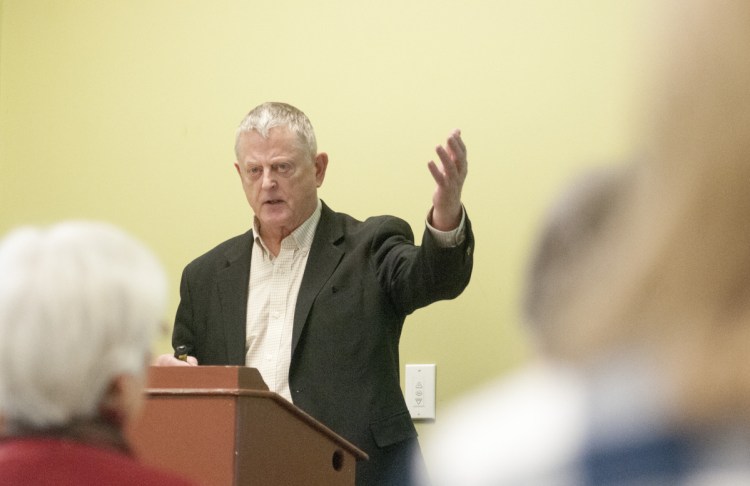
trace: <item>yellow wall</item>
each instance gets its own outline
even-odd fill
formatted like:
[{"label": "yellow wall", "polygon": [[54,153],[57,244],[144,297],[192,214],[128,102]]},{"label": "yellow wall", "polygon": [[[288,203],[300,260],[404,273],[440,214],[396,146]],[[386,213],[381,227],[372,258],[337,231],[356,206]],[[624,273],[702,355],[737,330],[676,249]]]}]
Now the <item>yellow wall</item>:
[{"label": "yellow wall", "polygon": [[[475,228],[477,242],[475,276],[466,292],[457,300],[418,311],[408,319],[401,348],[402,363],[438,363],[438,413],[447,402],[522,360],[528,351],[519,329],[516,304],[524,263],[539,215],[559,185],[581,166],[620,159],[631,152],[632,100],[638,91],[637,44],[645,1],[583,0],[380,0],[259,1],[239,0],[1,0],[0,9],[0,234],[21,223],[46,223],[65,218],[97,218],[119,224],[150,244],[164,261],[172,286],[170,317],[176,307],[180,271],[188,261],[224,239],[247,230],[251,216],[232,165],[234,128],[247,110],[265,100],[286,100],[307,112],[316,127],[320,149],[330,153],[328,176],[320,195],[334,208],[361,217],[388,212],[405,218],[420,232],[434,187],[426,165],[452,128],[461,127],[469,150],[470,164],[464,199]],[[157,343],[157,351],[167,350],[167,340]]]}]

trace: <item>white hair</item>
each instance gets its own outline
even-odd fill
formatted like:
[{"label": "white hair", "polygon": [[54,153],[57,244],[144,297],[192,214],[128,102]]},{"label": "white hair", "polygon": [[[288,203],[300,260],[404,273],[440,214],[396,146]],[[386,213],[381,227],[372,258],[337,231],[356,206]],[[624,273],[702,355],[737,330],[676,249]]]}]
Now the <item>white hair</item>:
[{"label": "white hair", "polygon": [[315,134],[311,123],[305,113],[291,105],[279,102],[266,102],[252,109],[241,122],[236,132],[235,149],[237,161],[240,157],[239,150],[239,140],[241,135],[246,132],[255,131],[264,138],[269,137],[269,130],[276,127],[286,127],[298,137],[301,147],[309,153],[314,160],[317,153],[317,144]]},{"label": "white hair", "polygon": [[24,227],[11,232],[0,244],[0,408],[6,422],[38,428],[64,425],[76,419],[91,418],[99,413],[98,407],[113,379],[120,374],[143,375],[147,364],[151,343],[165,310],[166,296],[166,279],[162,268],[155,256],[144,246],[120,230],[108,224],[82,221],[60,223],[49,228]]}]

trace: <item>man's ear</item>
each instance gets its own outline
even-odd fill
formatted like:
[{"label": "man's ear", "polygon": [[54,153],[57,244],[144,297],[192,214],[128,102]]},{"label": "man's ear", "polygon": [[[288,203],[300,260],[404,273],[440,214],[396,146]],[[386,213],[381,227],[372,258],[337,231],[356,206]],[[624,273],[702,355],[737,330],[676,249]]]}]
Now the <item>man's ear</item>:
[{"label": "man's ear", "polygon": [[322,152],[316,155],[314,162],[315,166],[315,171],[316,183],[317,187],[321,187],[323,183],[325,176],[328,163],[328,156],[326,152]]}]

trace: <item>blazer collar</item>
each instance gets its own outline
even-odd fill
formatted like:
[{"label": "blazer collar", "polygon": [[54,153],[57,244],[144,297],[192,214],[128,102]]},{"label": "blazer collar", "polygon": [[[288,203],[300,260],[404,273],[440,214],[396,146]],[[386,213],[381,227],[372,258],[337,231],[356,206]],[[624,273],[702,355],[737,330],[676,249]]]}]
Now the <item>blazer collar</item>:
[{"label": "blazer collar", "polygon": [[292,344],[292,356],[293,356],[306,322],[313,303],[325,284],[333,273],[344,255],[344,250],[339,246],[344,237],[341,218],[323,202],[320,221],[317,228],[308,259],[297,300],[294,317]]},{"label": "blazer collar", "polygon": [[[235,243],[225,253],[225,266],[218,272],[217,283],[223,324],[225,329],[227,358],[229,363],[241,365],[245,363],[245,350],[248,290],[252,247],[255,239],[251,230],[238,237]],[[300,288],[295,309],[291,352],[293,356],[303,330],[313,303],[345,254],[340,245],[344,237],[343,223],[339,215],[333,211],[323,202],[320,221],[317,227]]]},{"label": "blazer collar", "polygon": [[251,254],[253,242],[253,232],[249,231],[236,239],[235,243],[225,252],[224,267],[218,271],[217,284],[220,303],[221,317],[226,338],[226,350],[228,362],[232,364],[243,365],[245,360],[246,321],[247,317],[247,302]]}]

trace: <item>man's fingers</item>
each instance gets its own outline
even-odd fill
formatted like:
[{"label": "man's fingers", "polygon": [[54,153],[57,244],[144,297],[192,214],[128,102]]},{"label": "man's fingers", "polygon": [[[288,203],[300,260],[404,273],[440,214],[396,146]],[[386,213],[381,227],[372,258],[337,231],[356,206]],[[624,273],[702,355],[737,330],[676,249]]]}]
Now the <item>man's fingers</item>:
[{"label": "man's fingers", "polygon": [[162,354],[155,359],[154,366],[194,366],[198,364],[196,357],[188,356],[187,361],[183,361],[174,357],[172,354]]},{"label": "man's fingers", "polygon": [[443,172],[438,168],[434,161],[430,161],[428,164],[428,168],[433,178],[438,185],[441,186],[443,185],[445,180]]}]

